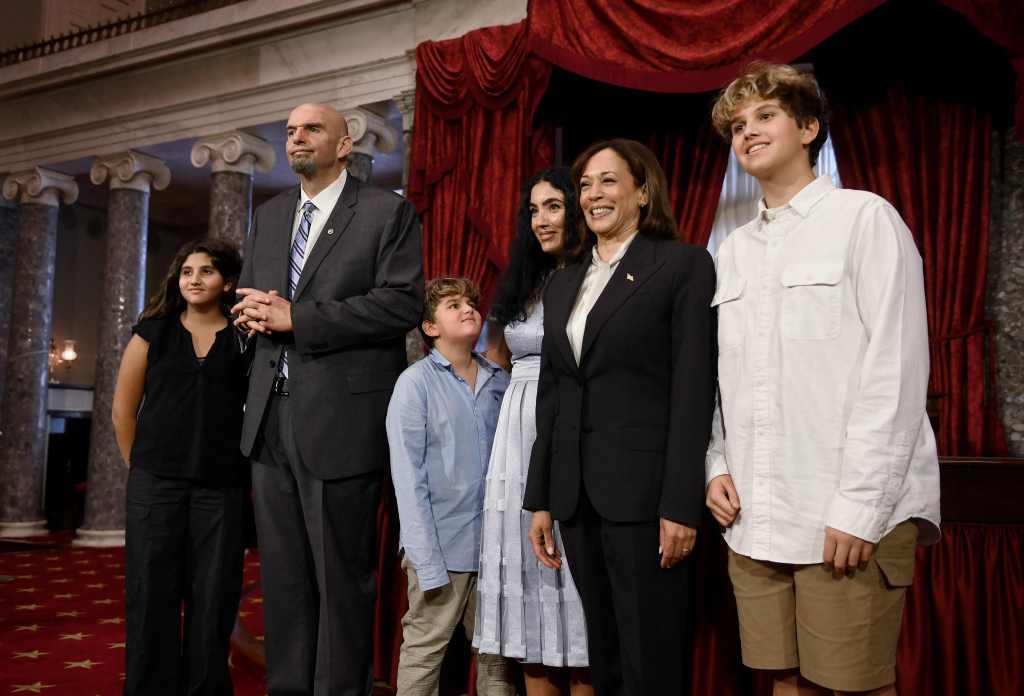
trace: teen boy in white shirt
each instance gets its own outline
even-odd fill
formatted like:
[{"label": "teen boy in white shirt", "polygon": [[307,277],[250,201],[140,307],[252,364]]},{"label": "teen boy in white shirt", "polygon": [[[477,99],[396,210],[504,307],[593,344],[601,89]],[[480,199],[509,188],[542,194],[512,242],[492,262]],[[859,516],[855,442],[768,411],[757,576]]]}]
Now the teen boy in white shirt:
[{"label": "teen boy in white shirt", "polygon": [[929,359],[922,261],[907,227],[891,204],[871,193],[835,188],[827,177],[816,178],[812,167],[827,136],[827,104],[813,77],[782,65],[754,64],[723,91],[713,109],[714,126],[730,141],[741,168],[758,179],[764,195],[756,219],[734,231],[720,247],[717,259],[720,404],[706,466],[707,504],[724,531],[740,621],[743,660],[749,667],[775,671],[775,694],[863,693],[895,696],[895,658],[905,591],[912,579],[916,543],[931,544],[939,539],[939,478],[935,439],[925,412]]}]

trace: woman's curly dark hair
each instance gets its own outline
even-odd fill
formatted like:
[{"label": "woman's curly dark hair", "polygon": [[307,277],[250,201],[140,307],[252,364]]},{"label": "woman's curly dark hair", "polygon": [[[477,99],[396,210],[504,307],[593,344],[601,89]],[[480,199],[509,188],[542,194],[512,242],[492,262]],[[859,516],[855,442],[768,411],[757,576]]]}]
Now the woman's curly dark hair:
[{"label": "woman's curly dark hair", "polygon": [[523,185],[518,211],[516,235],[511,244],[509,263],[499,280],[490,316],[490,320],[504,327],[515,322],[525,321],[529,307],[540,298],[546,277],[563,261],[564,256],[556,257],[544,252],[534,234],[531,225],[530,199],[533,187],[540,182],[546,182],[564,194],[564,206],[565,214],[563,255],[579,247],[578,230],[579,209],[576,190],[568,167],[552,167],[538,172]]}]

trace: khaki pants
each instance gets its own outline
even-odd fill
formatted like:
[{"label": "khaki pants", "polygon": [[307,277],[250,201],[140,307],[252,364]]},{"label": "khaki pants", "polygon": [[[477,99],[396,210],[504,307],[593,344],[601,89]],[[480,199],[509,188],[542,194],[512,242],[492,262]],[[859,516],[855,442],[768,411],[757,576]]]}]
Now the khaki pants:
[{"label": "khaki pants", "polygon": [[[402,620],[403,638],[397,676],[397,696],[437,696],[441,664],[449,642],[460,622],[470,642],[473,636],[476,604],[477,573],[449,572],[449,585],[424,592],[420,588],[415,571],[403,555],[402,566],[408,577],[408,609]],[[505,657],[478,653],[476,688],[479,696],[515,696],[515,690],[509,679]]]}]

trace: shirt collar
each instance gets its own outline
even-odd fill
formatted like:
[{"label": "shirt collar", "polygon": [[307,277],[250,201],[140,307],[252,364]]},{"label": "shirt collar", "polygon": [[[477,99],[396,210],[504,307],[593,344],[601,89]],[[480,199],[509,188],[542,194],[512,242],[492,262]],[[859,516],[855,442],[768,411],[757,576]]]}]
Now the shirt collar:
[{"label": "shirt collar", "polygon": [[836,189],[830,177],[822,174],[803,188],[786,204],[773,209],[768,208],[763,197],[758,200],[758,214],[761,219],[765,219],[766,215],[773,216],[786,209],[791,209],[802,217],[806,218],[815,205],[828,194]]},{"label": "shirt collar", "polygon": [[309,197],[300,184],[300,191],[299,210],[307,201],[311,201],[318,211],[330,213],[339,199],[347,181],[347,169],[343,169],[338,178],[315,196]]},{"label": "shirt collar", "polygon": [[[452,363],[436,348],[432,348],[428,356],[435,364],[444,369],[450,371],[452,370]],[[476,352],[472,352],[472,357],[479,367],[484,369],[491,373],[500,368]]]},{"label": "shirt collar", "polygon": [[592,260],[593,264],[602,267],[613,267],[622,259],[638,232],[634,232],[631,236],[624,241],[615,255],[607,262],[603,261],[598,252],[597,243],[592,248]]}]

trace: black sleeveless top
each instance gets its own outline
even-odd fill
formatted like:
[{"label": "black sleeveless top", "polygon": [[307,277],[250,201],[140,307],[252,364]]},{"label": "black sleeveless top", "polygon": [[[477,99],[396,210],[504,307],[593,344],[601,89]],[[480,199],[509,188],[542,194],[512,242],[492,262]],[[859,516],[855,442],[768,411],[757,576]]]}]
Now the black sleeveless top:
[{"label": "black sleeveless top", "polygon": [[216,486],[246,485],[248,481],[248,464],[239,449],[247,386],[248,360],[241,347],[239,336],[230,323],[216,334],[214,343],[203,360],[197,359],[191,336],[176,313],[175,316],[145,319],[131,330],[149,343],[143,400],[140,410],[130,458],[132,465],[158,476],[193,480]]}]

